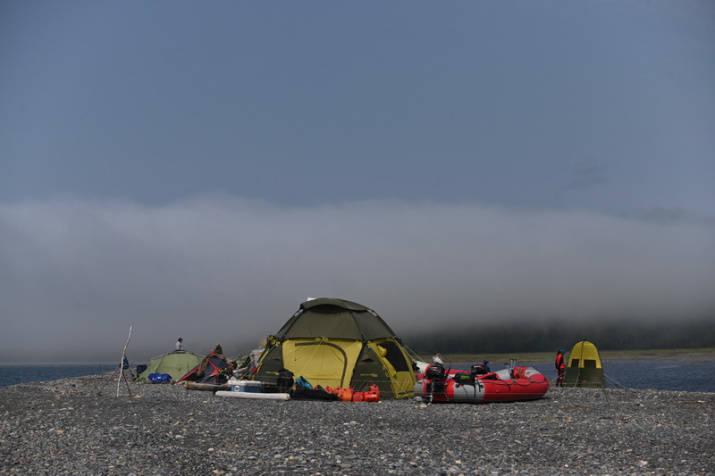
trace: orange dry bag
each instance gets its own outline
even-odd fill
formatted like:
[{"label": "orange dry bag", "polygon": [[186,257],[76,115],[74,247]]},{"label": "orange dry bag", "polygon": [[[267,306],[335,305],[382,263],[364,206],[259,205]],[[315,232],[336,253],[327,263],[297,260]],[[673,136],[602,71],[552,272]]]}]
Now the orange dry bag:
[{"label": "orange dry bag", "polygon": [[340,401],[344,401],[348,402],[352,401],[353,393],[353,389],[351,388],[340,388],[338,391],[338,400]]}]

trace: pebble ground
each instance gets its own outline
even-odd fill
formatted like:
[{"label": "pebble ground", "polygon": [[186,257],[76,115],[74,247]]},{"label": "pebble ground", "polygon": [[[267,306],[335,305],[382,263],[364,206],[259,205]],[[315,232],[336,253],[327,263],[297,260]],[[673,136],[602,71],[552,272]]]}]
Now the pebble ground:
[{"label": "pebble ground", "polygon": [[50,382],[37,382],[0,388],[0,474],[67,475],[270,475],[281,474],[338,475],[701,475],[715,476],[714,394],[647,390],[602,389],[551,389],[544,400],[495,404],[424,404],[416,400],[384,401],[377,403],[242,400],[215,396],[211,392],[188,390],[176,385],[128,384],[117,385],[112,376],[102,375]]}]

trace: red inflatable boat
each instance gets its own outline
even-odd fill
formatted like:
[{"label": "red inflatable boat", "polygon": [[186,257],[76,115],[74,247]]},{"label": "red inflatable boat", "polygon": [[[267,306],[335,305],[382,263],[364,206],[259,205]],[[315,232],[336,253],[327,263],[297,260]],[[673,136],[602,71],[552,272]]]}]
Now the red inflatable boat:
[{"label": "red inflatable boat", "polygon": [[545,376],[532,367],[514,367],[481,375],[467,371],[454,371],[446,372],[441,365],[435,364],[429,366],[424,374],[420,376],[415,387],[415,394],[422,397],[427,402],[479,403],[534,400],[542,398],[549,389],[549,381]]}]

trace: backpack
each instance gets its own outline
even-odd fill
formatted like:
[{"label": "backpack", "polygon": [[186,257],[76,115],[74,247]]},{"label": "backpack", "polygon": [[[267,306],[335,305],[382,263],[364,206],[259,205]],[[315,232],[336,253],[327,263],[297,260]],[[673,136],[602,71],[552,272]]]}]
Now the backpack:
[{"label": "backpack", "polygon": [[467,372],[457,372],[453,377],[454,381],[458,384],[464,385],[467,384],[474,384],[474,376],[471,374]]},{"label": "backpack", "polygon": [[294,373],[284,368],[279,371],[279,375],[277,381],[277,392],[284,393],[288,391],[293,386],[294,382]]}]

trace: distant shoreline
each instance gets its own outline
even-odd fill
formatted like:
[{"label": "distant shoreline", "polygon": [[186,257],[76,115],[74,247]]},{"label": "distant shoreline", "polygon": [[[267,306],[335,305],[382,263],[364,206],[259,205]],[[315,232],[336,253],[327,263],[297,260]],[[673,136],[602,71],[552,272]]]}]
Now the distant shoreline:
[{"label": "distant shoreline", "polygon": [[[683,358],[701,360],[715,360],[715,347],[686,349],[682,348],[674,349],[613,350],[599,351],[602,360],[606,361],[620,359],[647,359],[670,358]],[[518,362],[549,362],[553,361],[556,351],[552,352],[529,352],[497,353],[451,354],[442,352],[442,360],[478,362],[485,360],[492,362],[506,362],[513,357]],[[104,368],[108,371],[115,369],[118,364],[106,361],[98,362],[23,362],[0,362],[0,366],[39,366],[43,365],[54,366],[96,366]],[[416,354],[411,357],[427,362],[431,361],[431,354]],[[565,348],[567,355],[572,348]],[[146,362],[137,360],[132,364]]]},{"label": "distant shoreline", "polygon": [[[602,361],[622,359],[639,359],[680,358],[698,360],[715,360],[715,348],[702,348],[684,349],[660,349],[626,350],[599,351]],[[557,351],[552,352],[512,353],[457,354],[448,354],[442,353],[442,360],[447,361],[464,361],[479,362],[486,360],[493,362],[506,362],[510,359],[515,359],[519,362],[552,362]],[[431,356],[422,356],[422,360],[431,362]],[[568,354],[572,349],[565,348]]]}]

